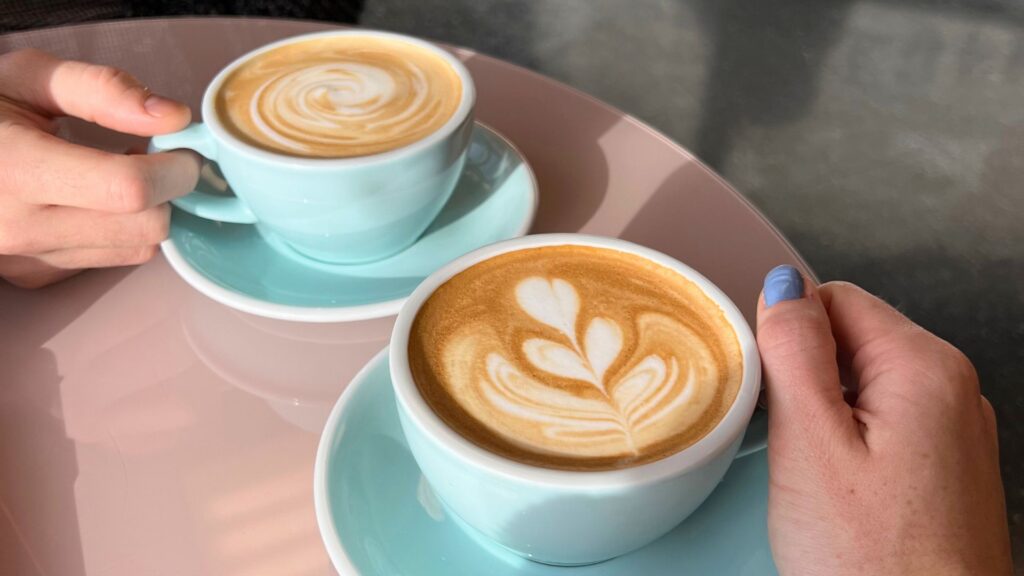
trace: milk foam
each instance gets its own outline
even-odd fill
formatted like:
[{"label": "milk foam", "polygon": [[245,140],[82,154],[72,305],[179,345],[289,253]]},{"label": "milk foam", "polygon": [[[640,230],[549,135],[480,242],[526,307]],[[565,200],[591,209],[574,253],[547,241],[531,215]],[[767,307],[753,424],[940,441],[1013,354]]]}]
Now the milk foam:
[{"label": "milk foam", "polygon": [[[573,278],[559,274],[564,265],[523,265],[522,275],[509,270],[466,270],[436,292],[421,311],[414,328],[418,337],[410,344],[410,360],[418,387],[434,410],[460,433],[489,449],[516,459],[551,467],[590,468],[620,467],[659,458],[693,443],[717,423],[736,395],[742,373],[738,342],[720,309],[691,283],[665,268],[659,272],[674,274],[676,286],[635,288],[636,282],[658,284],[658,274],[619,281],[602,279],[624,271],[620,262],[601,270],[599,265]],[[459,276],[470,273],[464,285]]]},{"label": "milk foam", "polygon": [[[486,354],[486,376],[474,378],[479,393],[466,392],[455,396],[462,407],[509,441],[541,451],[588,456],[640,456],[642,447],[662,440],[667,433],[700,417],[717,389],[714,366],[704,365],[711,379],[705,386],[695,380],[692,359],[710,356],[703,341],[666,316],[650,312],[637,319],[643,335],[654,324],[672,335],[674,342],[662,351],[628,359],[614,377],[607,370],[624,355],[623,329],[614,320],[598,316],[587,321],[582,341],[578,340],[580,297],[571,283],[561,278],[527,277],[515,287],[516,302],[523,312],[538,322],[555,329],[562,338],[526,338],[522,343],[522,355],[533,372],[586,383],[598,394],[582,395],[545,384],[542,378],[529,376],[500,350]],[[448,364],[458,366],[462,347],[449,347]],[[524,432],[524,424],[540,433],[531,440]]]},{"label": "milk foam", "polygon": [[439,57],[411,44],[368,37],[347,36],[313,40],[285,46],[257,56],[237,69],[226,80],[218,96],[218,113],[245,138],[256,145],[291,155],[318,157],[344,157],[377,153],[402,146],[424,137],[440,128],[455,112],[461,93],[460,81],[453,69]]}]

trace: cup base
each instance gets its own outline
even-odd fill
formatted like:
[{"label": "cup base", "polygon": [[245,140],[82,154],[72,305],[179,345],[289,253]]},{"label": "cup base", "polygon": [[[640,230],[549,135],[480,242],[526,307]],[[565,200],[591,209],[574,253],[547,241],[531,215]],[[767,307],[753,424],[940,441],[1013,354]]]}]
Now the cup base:
[{"label": "cup base", "polygon": [[313,253],[296,246],[277,234],[256,223],[257,230],[267,243],[288,257],[297,261],[332,266],[355,266],[375,263],[397,255],[408,249],[420,240],[422,233],[407,244],[401,246],[397,249],[382,255],[375,255],[371,257],[350,259],[327,256],[321,253]]}]

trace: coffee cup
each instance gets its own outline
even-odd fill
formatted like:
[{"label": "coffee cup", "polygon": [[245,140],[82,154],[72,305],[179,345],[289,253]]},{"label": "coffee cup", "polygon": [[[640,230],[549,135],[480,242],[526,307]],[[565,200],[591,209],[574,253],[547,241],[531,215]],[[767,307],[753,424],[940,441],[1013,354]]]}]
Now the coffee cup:
[{"label": "coffee cup", "polygon": [[207,87],[202,102],[203,123],[194,123],[180,132],[154,137],[150,150],[190,149],[217,163],[234,195],[220,195],[198,190],[174,201],[175,206],[197,216],[229,223],[257,225],[262,233],[276,235],[301,255],[326,262],[352,264],[379,260],[407,248],[422,234],[447,202],[461,173],[474,122],[475,89],[470,74],[456,57],[428,42],[393,33],[356,30],[315,33],[281,40],[247,53],[222,69]]},{"label": "coffee cup", "polygon": [[[397,318],[389,350],[390,369],[402,431],[425,478],[447,510],[464,525],[524,558],[555,565],[584,565],[607,560],[648,544],[684,520],[710,495],[735,459],[765,446],[764,424],[749,427],[760,387],[760,362],[753,333],[739,310],[723,292],[695,270],[663,254],[622,240],[574,234],[528,236],[487,246],[460,257],[434,273],[413,292]],[[634,282],[601,265],[608,254],[615,265],[648,267],[656,282]],[[607,416],[599,404],[601,393],[623,400],[625,419]],[[455,387],[439,401],[429,366],[437,365]],[[620,282],[601,303],[589,304],[587,298],[606,281]],[[650,314],[641,310],[647,290],[658,303]],[[621,432],[627,424],[630,444],[624,448]],[[572,389],[582,390],[574,399],[564,395]]]}]

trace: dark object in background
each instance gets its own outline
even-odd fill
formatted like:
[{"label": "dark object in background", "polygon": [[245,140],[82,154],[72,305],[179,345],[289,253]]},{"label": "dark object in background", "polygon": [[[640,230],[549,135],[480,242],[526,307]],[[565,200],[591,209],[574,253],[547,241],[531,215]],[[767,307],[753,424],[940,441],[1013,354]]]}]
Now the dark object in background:
[{"label": "dark object in background", "polygon": [[319,20],[343,23],[357,23],[365,0],[107,0],[0,0],[0,33],[28,29],[100,20],[127,18],[200,15],[198,16],[252,16]]}]

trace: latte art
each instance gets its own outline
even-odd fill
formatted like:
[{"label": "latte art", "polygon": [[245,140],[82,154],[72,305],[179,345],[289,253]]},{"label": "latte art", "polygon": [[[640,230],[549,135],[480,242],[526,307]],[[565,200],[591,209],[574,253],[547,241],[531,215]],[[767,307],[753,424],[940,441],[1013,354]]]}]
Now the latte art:
[{"label": "latte art", "polygon": [[451,427],[480,446],[516,460],[554,468],[587,469],[617,468],[652,461],[687,447],[713,428],[732,404],[743,374],[738,340],[718,307],[692,283],[673,271],[635,256],[610,250],[575,246],[555,246],[509,253],[473,266],[441,286],[422,308],[413,325],[409,356],[415,382],[430,406]]},{"label": "latte art", "polygon": [[[618,378],[607,378],[608,368],[618,360],[623,351],[623,332],[615,321],[601,316],[592,319],[586,327],[582,344],[576,337],[579,297],[572,285],[563,280],[531,277],[517,285],[518,304],[534,319],[559,331],[563,337],[561,341],[530,337],[522,343],[522,353],[533,369],[554,377],[581,381],[591,385],[598,394],[570,393],[547,385],[527,375],[499,353],[491,352],[486,355],[486,377],[478,379],[479,392],[487,402],[466,407],[479,418],[528,420],[536,424],[536,431],[543,436],[545,449],[585,456],[616,454],[639,458],[641,448],[655,443],[663,436],[665,426],[678,427],[684,418],[690,423],[702,414],[714,395],[717,373],[701,375],[712,384],[702,385],[695,380],[696,367],[712,363],[707,345],[695,334],[662,314],[648,313],[637,318],[638,333],[663,332],[675,347],[658,350],[627,363]],[[461,351],[454,348],[447,357],[450,368],[456,370]],[[677,411],[673,422],[667,422],[667,416]]]},{"label": "latte art", "polygon": [[461,85],[457,74],[447,62],[424,49],[409,43],[366,36],[337,36],[286,45],[255,56],[231,73],[217,94],[217,114],[237,136],[257,146],[276,152],[305,157],[347,157],[373,154],[398,148],[432,134],[449,120],[458,106],[461,96]]}]

